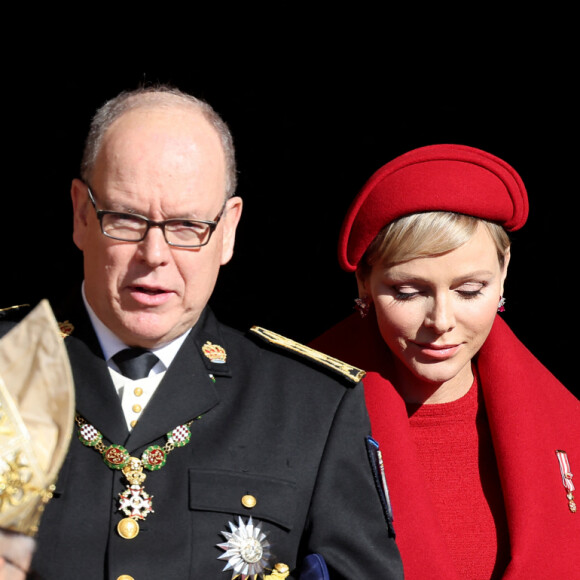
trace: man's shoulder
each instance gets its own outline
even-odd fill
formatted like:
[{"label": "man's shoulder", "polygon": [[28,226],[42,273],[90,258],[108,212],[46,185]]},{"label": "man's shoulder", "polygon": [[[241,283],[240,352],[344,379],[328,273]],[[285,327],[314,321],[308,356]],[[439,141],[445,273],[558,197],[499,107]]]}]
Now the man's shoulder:
[{"label": "man's shoulder", "polygon": [[246,339],[263,351],[270,353],[274,356],[290,362],[294,365],[299,365],[330,376],[348,385],[354,385],[360,382],[365,374],[363,370],[348,364],[280,334],[259,326],[253,326],[245,335]]},{"label": "man's shoulder", "polygon": [[4,306],[0,307],[0,321],[8,321],[13,320],[18,321],[28,314],[32,309],[31,304],[18,304],[20,305]]},{"label": "man's shoulder", "polygon": [[31,310],[31,306],[27,304],[22,304],[20,305],[16,305],[4,307],[0,307],[0,337],[4,336],[8,331],[22,320]]}]

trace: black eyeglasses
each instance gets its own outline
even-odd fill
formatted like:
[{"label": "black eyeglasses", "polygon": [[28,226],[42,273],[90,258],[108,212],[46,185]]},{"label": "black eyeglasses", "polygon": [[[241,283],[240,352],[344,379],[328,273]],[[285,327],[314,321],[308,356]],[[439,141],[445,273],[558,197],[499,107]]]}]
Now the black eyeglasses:
[{"label": "black eyeglasses", "polygon": [[177,218],[160,221],[154,221],[138,214],[111,211],[97,209],[94,196],[89,185],[85,184],[87,188],[89,198],[96,212],[101,228],[102,233],[106,236],[116,240],[130,242],[139,242],[145,239],[150,228],[159,227],[162,231],[166,242],[171,246],[185,248],[198,248],[204,246],[208,243],[222,216],[225,208],[225,202],[215,220],[194,220],[182,218]]}]

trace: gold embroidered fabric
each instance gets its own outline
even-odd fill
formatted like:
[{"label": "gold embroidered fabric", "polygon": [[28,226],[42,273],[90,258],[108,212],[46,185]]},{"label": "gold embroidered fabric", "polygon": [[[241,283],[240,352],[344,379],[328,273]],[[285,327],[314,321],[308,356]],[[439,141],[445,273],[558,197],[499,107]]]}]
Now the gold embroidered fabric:
[{"label": "gold embroidered fabric", "polygon": [[343,376],[351,382],[356,383],[360,382],[366,373],[365,371],[325,354],[273,332],[258,326],[252,326],[250,331],[271,343],[298,354],[311,359],[335,371]]},{"label": "gold embroidered fabric", "polygon": [[44,505],[51,497],[53,485],[63,461],[69,444],[74,418],[74,386],[68,356],[57,322],[47,301],[44,300],[0,341],[0,527],[33,536],[36,532]]}]

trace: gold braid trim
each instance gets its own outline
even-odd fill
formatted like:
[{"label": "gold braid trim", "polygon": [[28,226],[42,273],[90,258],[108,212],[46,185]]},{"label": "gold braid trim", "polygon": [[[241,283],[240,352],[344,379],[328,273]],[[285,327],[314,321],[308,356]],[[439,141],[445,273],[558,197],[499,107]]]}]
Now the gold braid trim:
[{"label": "gold braid trim", "polygon": [[17,310],[21,308],[24,308],[29,307],[29,304],[23,304],[21,305],[16,305],[8,307],[2,308],[0,308],[0,312],[6,312],[12,310]]},{"label": "gold braid trim", "polygon": [[360,382],[366,373],[365,371],[325,354],[273,332],[258,326],[253,326],[249,331],[264,339],[268,342],[278,345],[285,349],[296,353],[300,355],[313,360],[342,375],[351,382],[356,383]]}]

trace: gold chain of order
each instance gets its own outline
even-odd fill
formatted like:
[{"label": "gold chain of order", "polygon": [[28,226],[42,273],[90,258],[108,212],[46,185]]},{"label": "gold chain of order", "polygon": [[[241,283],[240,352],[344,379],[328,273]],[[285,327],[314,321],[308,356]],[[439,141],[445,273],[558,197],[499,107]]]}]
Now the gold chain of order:
[{"label": "gold chain of order", "polygon": [[[165,464],[167,455],[177,447],[182,447],[188,444],[191,438],[191,432],[190,427],[194,420],[176,427],[166,435],[167,440],[163,447],[156,445],[148,447],[143,453],[141,458],[132,457],[124,446],[115,444],[107,445],[103,442],[103,436],[101,432],[77,413],[75,419],[79,429],[79,438],[84,445],[94,448],[102,457],[106,465],[112,469],[121,469],[128,482],[126,491],[119,494],[120,500],[120,510],[129,516],[121,520],[117,527],[119,535],[126,539],[133,539],[139,532],[138,519],[143,519],[152,511],[151,498],[145,491],[142,485],[147,476],[143,472],[144,467],[152,472],[161,469]],[[127,511],[127,506],[122,504],[127,501],[126,494],[137,494],[138,503],[144,507],[142,512]],[[187,427],[187,438],[176,439],[178,430],[182,427]],[[93,439],[88,439],[82,432],[84,425],[93,430]],[[135,508],[134,504],[130,504]]]}]

